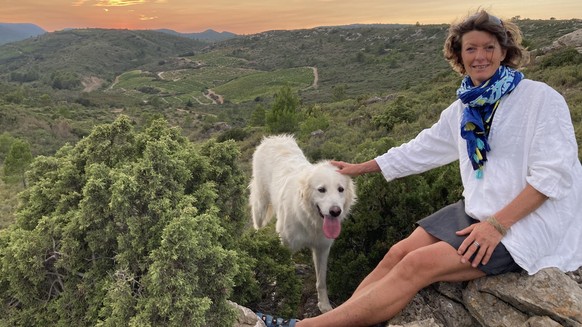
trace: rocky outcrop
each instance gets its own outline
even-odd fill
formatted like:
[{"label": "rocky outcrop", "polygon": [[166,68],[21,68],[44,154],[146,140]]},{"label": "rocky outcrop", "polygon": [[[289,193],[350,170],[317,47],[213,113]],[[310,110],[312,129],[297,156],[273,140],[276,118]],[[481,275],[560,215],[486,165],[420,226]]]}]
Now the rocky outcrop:
[{"label": "rocky outcrop", "polygon": [[266,327],[263,321],[259,319],[253,311],[248,308],[239,305],[231,301],[231,304],[235,309],[237,313],[237,321],[233,327]]},{"label": "rocky outcrop", "polygon": [[[531,276],[524,273],[514,273],[482,278],[470,282],[458,283],[437,283],[422,290],[400,314],[389,321],[387,326],[394,327],[550,327],[556,326],[575,327],[582,327],[582,267],[577,271],[566,274],[554,268],[545,269]],[[258,320],[255,314],[249,309],[237,306],[240,313],[238,322],[234,327],[264,327],[263,322]]]},{"label": "rocky outcrop", "polygon": [[573,47],[580,53],[582,53],[582,28],[562,36],[556,40],[549,46],[534,50],[531,52],[534,57],[541,56],[547,53],[555,51],[565,47]]},{"label": "rocky outcrop", "polygon": [[482,278],[466,283],[438,283],[421,291],[401,314],[389,321],[389,326],[395,326],[466,327],[480,326],[489,327],[550,327],[555,326],[582,327],[582,286],[581,282],[582,268],[576,272],[565,274],[556,269],[548,268],[530,276],[525,273],[514,273]]}]

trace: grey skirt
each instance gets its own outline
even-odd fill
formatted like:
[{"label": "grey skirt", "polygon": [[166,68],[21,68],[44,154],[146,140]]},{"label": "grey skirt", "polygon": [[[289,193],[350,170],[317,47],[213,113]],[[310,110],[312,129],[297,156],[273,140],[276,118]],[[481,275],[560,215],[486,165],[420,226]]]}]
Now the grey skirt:
[{"label": "grey skirt", "polygon": [[[480,222],[472,218],[465,213],[464,201],[461,200],[453,204],[445,207],[425,218],[418,221],[417,224],[427,231],[431,235],[451,245],[453,248],[458,249],[467,236],[457,236],[455,232],[461,230],[471,225]],[[515,262],[503,244],[499,243],[495,249],[489,261],[486,265],[480,264],[476,267],[488,275],[495,275],[510,272],[517,272],[523,270]]]}]

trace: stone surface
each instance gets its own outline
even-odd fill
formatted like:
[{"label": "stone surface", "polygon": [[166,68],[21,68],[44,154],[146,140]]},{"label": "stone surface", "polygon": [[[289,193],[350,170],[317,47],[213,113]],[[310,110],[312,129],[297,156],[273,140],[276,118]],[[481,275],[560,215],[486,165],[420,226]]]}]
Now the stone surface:
[{"label": "stone surface", "polygon": [[523,274],[510,274],[480,279],[474,282],[481,292],[489,293],[504,301],[520,311],[532,313],[529,315],[548,316],[566,326],[582,326],[582,290],[577,283],[565,274],[554,268],[547,268],[531,276]]},{"label": "stone surface", "polygon": [[582,53],[582,29],[578,29],[561,37],[554,41],[551,45],[531,51],[532,55],[540,58],[536,58],[536,62],[537,61],[542,58],[545,54],[561,49],[565,47],[572,47],[576,49],[580,53]]},{"label": "stone surface", "polygon": [[544,316],[545,317],[536,316],[529,319],[526,322],[522,327],[561,327],[562,325],[548,317]]},{"label": "stone surface", "polygon": [[266,327],[263,321],[259,319],[253,311],[248,308],[239,305],[231,301],[231,304],[235,309],[237,313],[237,321],[233,327]]},{"label": "stone surface", "polygon": [[387,325],[387,327],[439,327],[439,325],[432,319],[426,319],[426,320],[409,323],[407,323],[403,325]]},{"label": "stone surface", "polygon": [[[582,268],[572,272],[565,273],[553,268],[546,268],[531,276],[524,273],[513,273],[481,278],[470,282],[458,283],[436,283],[420,291],[401,313],[389,321],[387,327],[474,327],[478,326],[489,327],[582,327]],[[236,327],[265,327],[251,310],[237,306],[241,313]]]},{"label": "stone surface", "polygon": [[520,326],[526,323],[529,318],[529,316],[517,310],[509,304],[493,295],[481,291],[479,284],[479,281],[471,282],[467,288],[463,291],[464,304],[473,317],[479,322],[481,326],[501,326],[505,327]]}]

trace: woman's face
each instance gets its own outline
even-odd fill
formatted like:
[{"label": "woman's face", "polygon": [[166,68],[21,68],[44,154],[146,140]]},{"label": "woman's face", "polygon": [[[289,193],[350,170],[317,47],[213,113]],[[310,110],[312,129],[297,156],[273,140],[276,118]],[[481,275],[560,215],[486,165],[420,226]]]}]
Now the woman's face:
[{"label": "woman's face", "polygon": [[505,57],[506,51],[502,49],[495,36],[486,32],[476,30],[465,33],[462,37],[461,59],[467,74],[471,78],[473,85],[477,86],[492,77],[501,64]]}]

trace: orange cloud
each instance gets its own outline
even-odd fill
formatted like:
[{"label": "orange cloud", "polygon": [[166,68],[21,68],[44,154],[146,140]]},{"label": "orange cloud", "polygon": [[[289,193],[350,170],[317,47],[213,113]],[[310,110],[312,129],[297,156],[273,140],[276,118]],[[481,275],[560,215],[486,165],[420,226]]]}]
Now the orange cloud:
[{"label": "orange cloud", "polygon": [[139,20],[142,21],[146,21],[158,19],[158,17],[157,16],[153,16],[149,17],[151,16],[140,15],[140,16]]},{"label": "orange cloud", "polygon": [[72,4],[72,6],[76,6],[75,7],[84,5],[87,1],[88,3],[88,0],[76,0],[78,1],[74,1]]},{"label": "orange cloud", "polygon": [[100,0],[94,5],[96,6],[109,7],[117,7],[128,6],[144,4],[147,1],[143,0]]}]

